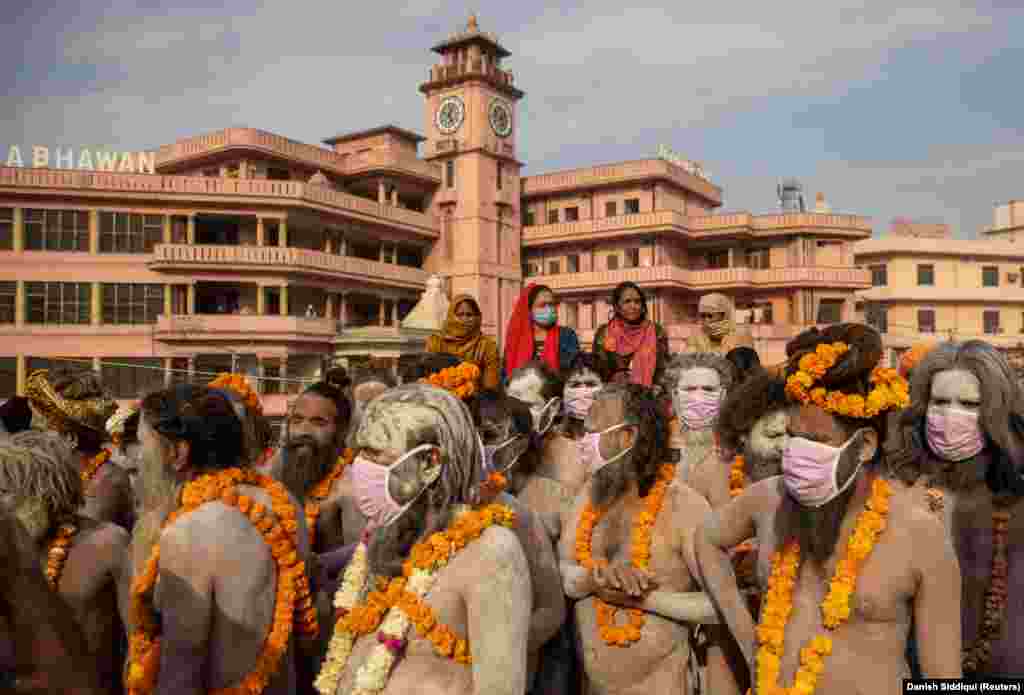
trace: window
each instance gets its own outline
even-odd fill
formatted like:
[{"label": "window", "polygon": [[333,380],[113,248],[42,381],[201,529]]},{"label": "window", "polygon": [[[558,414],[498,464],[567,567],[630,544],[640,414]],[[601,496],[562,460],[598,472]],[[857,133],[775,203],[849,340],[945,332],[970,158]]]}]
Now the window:
[{"label": "window", "polygon": [[454,160],[447,160],[445,163],[445,172],[446,188],[455,188],[455,164]]},{"label": "window", "polygon": [[887,333],[887,306],[871,303],[866,306],[865,316],[867,324],[875,328],[880,333]]},{"label": "window", "polygon": [[842,322],[842,310],[844,301],[841,299],[822,299],[819,301],[817,321],[818,324],[833,324]]},{"label": "window", "polygon": [[579,208],[574,206],[572,207],[567,207],[565,210],[565,221],[570,222],[578,221],[579,217]]},{"label": "window", "polygon": [[607,270],[617,270],[619,265],[619,259],[617,255],[608,255],[606,258]]},{"label": "window", "polygon": [[917,313],[918,329],[918,333],[935,333],[935,311],[932,309],[919,309]]},{"label": "window", "polygon": [[548,264],[548,274],[554,275],[556,274],[560,274],[560,261],[550,261]]},{"label": "window", "polygon": [[579,272],[579,254],[569,254],[567,257],[567,272],[572,273]]},{"label": "window", "polygon": [[207,169],[202,171],[202,176],[210,178],[217,178],[219,175],[219,169]]},{"label": "window", "polygon": [[558,223],[559,219],[558,209],[548,210],[548,224],[554,224]]},{"label": "window", "polygon": [[497,162],[496,167],[496,186],[497,190],[502,190],[503,184],[503,166],[502,162]]},{"label": "window", "polygon": [[523,213],[522,226],[533,226],[535,223],[535,217],[533,211],[524,211]]},{"label": "window", "polygon": [[528,263],[523,265],[523,272],[524,276],[529,277],[534,276],[539,274],[539,265],[532,263]]},{"label": "window", "polygon": [[706,258],[706,267],[709,269],[723,269],[729,267],[729,252],[726,250],[708,252]]},{"label": "window", "polygon": [[290,171],[285,168],[280,168],[268,167],[266,178],[269,180],[277,180],[286,181],[291,179]]},{"label": "window", "polygon": [[146,215],[130,213],[101,212],[100,217],[100,253],[151,253],[156,245],[162,241],[163,218],[159,215]]},{"label": "window", "polygon": [[421,268],[423,263],[421,249],[412,247],[400,246],[397,249],[397,257],[396,261],[398,265],[416,268]]},{"label": "window", "polygon": [[929,264],[917,266],[917,284],[920,286],[934,286],[934,266]]},{"label": "window", "polygon": [[747,264],[750,269],[767,269],[770,265],[770,256],[769,249],[766,248],[762,249],[751,249],[747,251]]},{"label": "window", "polygon": [[630,199],[626,199],[624,202],[624,214],[636,214],[640,212],[640,208],[639,199],[635,198]]},{"label": "window", "polygon": [[13,250],[14,233],[13,232],[13,221],[14,212],[13,208],[0,208],[0,250]]},{"label": "window", "polygon": [[638,267],[640,264],[640,248],[631,248],[626,250],[625,255],[625,267]]},{"label": "window", "polygon": [[16,281],[4,281],[0,283],[0,324],[11,324],[15,323],[16,317]]},{"label": "window", "polygon": [[91,289],[89,283],[33,282],[27,282],[26,287],[27,315],[28,324],[88,324],[90,320],[90,305]]},{"label": "window", "polygon": [[871,277],[872,286],[879,287],[887,286],[887,266],[883,264],[881,265],[875,265],[869,266]]},{"label": "window", "polygon": [[982,283],[983,287],[998,287],[999,283],[998,266],[984,266],[982,269]]},{"label": "window", "polygon": [[163,311],[164,292],[161,284],[122,283],[116,284],[103,283],[102,288],[102,312],[104,324],[136,325],[156,323],[157,318]]},{"label": "window", "polygon": [[988,335],[995,335],[1001,333],[1000,320],[1000,314],[999,310],[985,310],[983,313],[983,317],[984,333]]},{"label": "window", "polygon": [[612,217],[617,216],[617,201],[609,201],[605,203],[605,217]]},{"label": "window", "polygon": [[25,246],[26,250],[79,251],[87,252],[89,248],[88,219],[88,212],[83,210],[56,210],[26,209],[24,218]]},{"label": "window", "polygon": [[[150,358],[110,357],[101,362],[101,376],[104,387],[109,390],[115,398],[126,399],[137,399],[149,393],[161,390],[164,386],[163,381],[162,358]],[[105,364],[109,361],[115,364]]]},{"label": "window", "polygon": [[1019,274],[1021,285],[1023,288],[1024,286],[1024,267],[1019,268]]}]

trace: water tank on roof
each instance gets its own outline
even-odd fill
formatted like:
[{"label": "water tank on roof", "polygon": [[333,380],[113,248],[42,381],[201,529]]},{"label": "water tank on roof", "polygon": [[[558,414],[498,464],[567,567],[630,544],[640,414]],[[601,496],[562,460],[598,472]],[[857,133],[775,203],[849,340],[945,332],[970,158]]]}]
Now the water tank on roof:
[{"label": "water tank on roof", "polygon": [[777,191],[780,208],[783,212],[804,212],[806,209],[802,186],[796,179],[789,179],[784,181],[777,186]]}]

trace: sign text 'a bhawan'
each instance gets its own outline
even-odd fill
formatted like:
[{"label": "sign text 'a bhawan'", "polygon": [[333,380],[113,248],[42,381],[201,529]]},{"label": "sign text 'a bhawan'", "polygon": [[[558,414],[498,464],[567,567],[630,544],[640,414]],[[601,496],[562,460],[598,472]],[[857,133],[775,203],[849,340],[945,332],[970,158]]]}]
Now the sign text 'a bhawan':
[{"label": "sign text 'a bhawan'", "polygon": [[140,151],[136,152],[94,148],[51,147],[35,145],[25,149],[26,155],[23,159],[21,146],[13,145],[7,148],[6,167],[24,167],[27,158],[32,168],[48,168],[91,171],[105,171],[109,172],[155,174],[155,151]]}]

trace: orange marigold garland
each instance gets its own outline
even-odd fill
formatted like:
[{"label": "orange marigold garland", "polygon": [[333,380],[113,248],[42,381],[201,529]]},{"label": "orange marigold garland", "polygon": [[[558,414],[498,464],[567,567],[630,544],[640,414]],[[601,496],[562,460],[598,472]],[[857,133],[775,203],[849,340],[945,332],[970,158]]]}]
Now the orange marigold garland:
[{"label": "orange marigold garland", "polygon": [[874,417],[887,410],[906,408],[909,404],[909,388],[906,380],[893,369],[877,367],[872,371],[869,380],[873,387],[866,397],[856,394],[845,394],[839,391],[830,391],[822,387],[813,385],[850,349],[845,343],[837,342],[830,344],[819,344],[813,353],[806,354],[800,358],[797,370],[786,379],[785,393],[792,401],[804,404],[813,404],[833,414],[860,419]]},{"label": "orange marigold garland", "polygon": [[984,615],[974,644],[963,648],[962,661],[964,674],[975,674],[987,665],[992,656],[992,644],[1002,633],[1005,620],[1005,612],[1008,595],[1008,536],[1011,513],[1005,510],[997,510],[992,513],[993,531],[993,550],[990,582],[985,594]]},{"label": "orange marigold garland", "polygon": [[737,455],[734,460],[730,468],[729,479],[729,492],[730,498],[735,498],[741,495],[744,489],[746,477],[745,472],[745,464],[743,455]]},{"label": "orange marigold garland", "polygon": [[257,414],[262,414],[262,406],[258,395],[249,383],[245,376],[240,374],[224,373],[220,373],[217,377],[208,384],[208,388],[225,389],[232,390],[242,398],[245,405],[248,410]]},{"label": "orange marigold garland", "polygon": [[[650,561],[653,527],[661,510],[667,490],[674,477],[675,464],[662,464],[659,469],[657,480],[644,500],[644,510],[635,517],[631,537],[631,563],[636,568],[647,569]],[[614,622],[619,609],[595,597],[595,608],[599,633],[604,642],[610,646],[626,647],[640,639],[642,627],[645,623],[645,613],[638,609],[627,609],[629,620],[625,625],[616,626]],[[608,565],[607,559],[592,557],[592,538],[594,530],[607,510],[595,509],[589,502],[583,512],[577,529],[575,543],[575,557],[579,565],[589,570]]]},{"label": "orange marigold garland", "polygon": [[[815,636],[800,651],[800,662],[793,685],[787,688],[778,685],[784,651],[785,629],[793,607],[793,599],[800,563],[800,545],[792,539],[773,555],[771,570],[756,636],[759,646],[756,657],[756,692],[760,695],[813,695],[820,674],[824,672],[824,658],[832,652],[832,639],[827,636]],[[850,601],[860,569],[886,526],[891,487],[887,481],[875,478],[871,484],[872,492],[865,509],[860,515],[831,581],[829,591],[821,605],[824,626],[831,631],[843,624],[850,616]]]},{"label": "orange marigold garland", "polygon": [[57,591],[59,586],[59,582],[66,562],[72,540],[78,530],[76,525],[69,523],[64,523],[59,526],[54,539],[50,544],[47,551],[47,566],[45,572],[47,582],[52,590]]},{"label": "orange marigold garland", "polygon": [[316,534],[316,525],[323,500],[327,498],[335,482],[350,464],[354,458],[354,451],[350,448],[346,448],[331,470],[309,493],[304,508],[309,537],[309,544],[311,552],[315,546]]},{"label": "orange marigold garland", "polygon": [[[286,652],[294,628],[302,635],[315,638],[318,633],[317,614],[313,605],[305,565],[298,558],[294,539],[297,531],[296,513],[285,488],[279,483],[254,471],[234,468],[201,477],[187,484],[181,494],[180,506],[168,516],[163,528],[207,503],[217,501],[236,508],[252,522],[267,543],[278,569],[277,592],[273,622],[255,667],[237,685],[213,691],[214,695],[259,695],[277,671]],[[130,610],[132,629],[129,645],[129,661],[125,682],[129,695],[146,695],[155,689],[160,663],[160,637],[151,596],[159,574],[159,542],[154,547],[143,572],[133,581]],[[273,513],[279,521],[267,515],[267,508],[257,501],[238,492],[237,485],[258,486],[271,496]]]},{"label": "orange marigold garland", "polygon": [[89,460],[84,462],[80,471],[80,475],[83,485],[88,485],[95,476],[100,468],[111,458],[111,451],[108,449],[104,449]]},{"label": "orange marigold garland", "polygon": [[464,362],[456,366],[444,369],[419,381],[435,387],[447,390],[461,400],[465,400],[476,393],[481,374],[481,370],[477,365],[470,362]]}]

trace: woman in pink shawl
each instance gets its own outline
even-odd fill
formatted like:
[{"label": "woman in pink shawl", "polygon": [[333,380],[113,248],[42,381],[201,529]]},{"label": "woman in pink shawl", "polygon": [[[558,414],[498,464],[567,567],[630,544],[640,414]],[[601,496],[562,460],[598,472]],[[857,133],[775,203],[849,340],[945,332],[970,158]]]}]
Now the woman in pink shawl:
[{"label": "woman in pink shawl", "polygon": [[617,286],[612,295],[613,316],[609,322],[598,329],[594,337],[593,350],[599,366],[609,383],[633,383],[651,387],[659,383],[660,376],[670,356],[667,336],[662,327],[649,318],[645,297],[642,291],[634,282],[623,282]]}]

